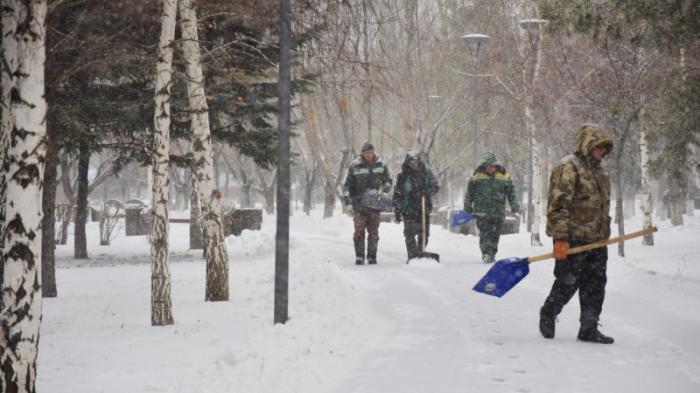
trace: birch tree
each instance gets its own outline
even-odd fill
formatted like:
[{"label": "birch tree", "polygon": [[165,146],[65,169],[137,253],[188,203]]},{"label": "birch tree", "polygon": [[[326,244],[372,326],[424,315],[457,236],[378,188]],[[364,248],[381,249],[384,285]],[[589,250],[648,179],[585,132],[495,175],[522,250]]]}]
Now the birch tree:
[{"label": "birch tree", "polygon": [[175,35],[177,4],[177,0],[162,0],[161,31],[159,40],[155,92],[154,135],[152,162],[152,216],[151,253],[151,324],[156,326],[173,324],[170,275],[169,270],[169,246],[168,237],[169,231],[168,218],[169,183],[170,106],[170,94],[172,74],[173,44]]},{"label": "birch tree", "polygon": [[186,64],[187,87],[190,113],[193,135],[193,155],[196,168],[197,186],[203,220],[204,242],[206,261],[206,291],[205,300],[210,301],[224,301],[229,299],[228,276],[228,259],[224,241],[224,237],[221,213],[221,193],[213,187],[213,153],[208,108],[205,92],[197,27],[197,17],[193,0],[180,0],[178,4],[179,24],[183,41],[182,46],[184,59]]},{"label": "birch tree", "polygon": [[46,110],[44,83],[46,16],[47,6],[46,0],[2,0],[2,9],[4,64],[17,64],[13,69],[3,69],[3,89],[7,71],[14,80],[10,84],[12,91],[11,97],[3,95],[3,111],[10,110],[8,119],[3,118],[2,131],[4,146],[2,172],[6,174],[5,185],[5,221],[2,240],[2,259],[4,263],[0,310],[0,361],[2,372],[0,392],[36,392],[36,367],[42,299],[41,291],[42,185],[46,148]]},{"label": "birch tree", "polygon": [[[531,246],[542,246],[540,238],[540,228],[542,200],[542,176],[541,147],[537,133],[535,118],[534,87],[538,81],[542,57],[541,43],[542,41],[545,21],[538,19],[525,19],[519,21],[517,46],[520,57],[523,61],[522,75],[523,85],[525,86],[523,94],[524,119],[529,139],[531,162],[530,174],[532,186],[529,190],[532,194],[531,199],[532,203],[531,210],[527,213],[532,216],[531,237]],[[525,7],[516,6],[513,16],[519,19],[523,14]],[[537,14],[537,7],[533,6],[534,13]]]},{"label": "birch tree", "polygon": [[[7,172],[6,167],[7,149],[9,141],[10,132],[14,123],[10,106],[11,93],[14,86],[14,75],[16,71],[17,63],[17,42],[13,39],[17,28],[17,19],[14,9],[8,9],[7,12],[3,9],[2,16],[2,37],[7,37],[2,39],[2,62],[0,62],[2,83],[2,123],[0,131],[0,286],[3,282],[4,260],[4,236],[7,186],[6,177]],[[6,3],[2,2],[3,8]],[[0,305],[2,301],[0,297]]]},{"label": "birch tree", "polygon": [[[653,203],[651,186],[650,161],[650,153],[649,138],[645,113],[644,106],[642,106],[640,117],[640,163],[642,175],[641,177],[642,183],[642,202],[643,224],[643,230],[652,226],[652,219]],[[642,245],[654,245],[653,233],[643,236]]]}]

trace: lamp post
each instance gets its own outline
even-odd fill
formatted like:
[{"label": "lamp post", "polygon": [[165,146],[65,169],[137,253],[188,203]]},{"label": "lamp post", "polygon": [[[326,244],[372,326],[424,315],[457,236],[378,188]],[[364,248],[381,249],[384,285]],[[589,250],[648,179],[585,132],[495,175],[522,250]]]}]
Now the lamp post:
[{"label": "lamp post", "polygon": [[[491,37],[487,35],[475,33],[476,34],[466,34],[462,36],[471,57],[473,70],[477,71],[480,50],[482,45],[486,45]],[[479,137],[480,133],[478,129],[476,106],[472,106],[472,112],[471,116],[472,130],[474,134],[473,156],[475,163],[478,159]],[[472,91],[475,95],[476,89],[476,79],[474,79],[472,83]]]},{"label": "lamp post", "polygon": [[[532,89],[537,78],[539,65],[539,49],[541,29],[548,21],[543,19],[524,19],[517,22],[519,26],[527,35],[530,46],[530,50],[526,57],[533,57],[531,70],[528,76],[524,70],[524,82],[528,85],[525,108],[526,125],[528,129],[529,138],[528,161],[528,198],[527,229],[531,234],[531,243],[534,245],[541,245],[539,238],[539,211],[535,212],[535,208],[539,209],[541,198],[539,194],[541,192],[541,178],[540,173],[535,174],[534,168],[536,163],[539,171],[539,156],[537,152],[534,117],[534,101]],[[533,195],[536,191],[538,194],[537,200],[533,204]],[[537,174],[537,185],[533,180]],[[533,226],[535,226],[535,230],[533,233]]]}]

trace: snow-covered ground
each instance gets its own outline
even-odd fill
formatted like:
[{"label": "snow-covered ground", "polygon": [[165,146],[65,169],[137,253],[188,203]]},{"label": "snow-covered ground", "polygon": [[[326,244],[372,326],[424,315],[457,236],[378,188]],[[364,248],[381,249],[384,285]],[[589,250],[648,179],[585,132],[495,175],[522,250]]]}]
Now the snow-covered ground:
[{"label": "snow-covered ground", "polygon": [[[171,271],[175,325],[164,327],[150,327],[150,281],[149,248],[145,237],[125,237],[122,230],[109,247],[98,246],[96,224],[88,225],[90,260],[73,260],[71,244],[57,247],[57,298],[44,300],[39,356],[38,391],[51,393],[196,392],[301,392],[305,393],[394,392],[700,392],[700,210],[681,227],[671,227],[668,221],[658,223],[655,247],[643,247],[639,238],[626,243],[627,258],[617,257],[617,246],[610,246],[607,293],[600,329],[617,340],[612,346],[577,342],[579,305],[575,297],[560,316],[555,340],[545,340],[538,333],[538,311],[552,283],[552,260],[534,263],[529,276],[501,299],[476,293],[470,289],[490,267],[481,263],[477,237],[454,234],[433,225],[429,250],[441,253],[441,265],[424,261],[406,266],[401,224],[382,223],[378,266],[354,266],[351,218],[340,215],[324,221],[317,210],[309,218],[296,211],[292,221],[290,268],[290,322],[273,326],[274,246],[274,217],[266,216],[262,231],[246,231],[239,237],[228,237],[231,298],[228,302],[204,302],[204,264],[199,251],[188,251],[187,224],[171,224]],[[497,258],[536,255],[550,250],[530,246],[528,233],[503,236]],[[627,231],[640,229],[639,217],[626,222]]]}]

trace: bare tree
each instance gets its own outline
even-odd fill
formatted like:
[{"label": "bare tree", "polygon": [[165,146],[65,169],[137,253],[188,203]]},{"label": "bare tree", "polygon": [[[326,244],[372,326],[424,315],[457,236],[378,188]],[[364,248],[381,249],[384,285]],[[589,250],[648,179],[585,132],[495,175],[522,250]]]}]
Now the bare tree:
[{"label": "bare tree", "polygon": [[114,236],[119,224],[120,216],[124,209],[123,203],[117,200],[106,200],[103,204],[100,216],[99,226],[100,240],[100,245],[104,246],[109,245]]}]

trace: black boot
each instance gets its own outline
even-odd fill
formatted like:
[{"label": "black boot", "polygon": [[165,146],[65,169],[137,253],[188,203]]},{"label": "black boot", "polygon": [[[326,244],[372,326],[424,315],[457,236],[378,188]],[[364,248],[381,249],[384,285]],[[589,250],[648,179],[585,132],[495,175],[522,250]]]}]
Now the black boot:
[{"label": "black boot", "polygon": [[556,317],[548,314],[544,311],[544,307],[540,311],[539,330],[543,337],[549,339],[553,339],[555,334],[555,323]]},{"label": "black boot", "polygon": [[419,252],[416,241],[415,236],[412,235],[405,238],[406,248],[407,250],[408,260],[415,258],[419,255]]},{"label": "black boot", "polygon": [[364,239],[360,239],[362,240],[354,240],[354,244],[356,257],[355,264],[358,265],[364,265],[365,253],[365,243]]},{"label": "black boot", "polygon": [[589,327],[586,328],[582,326],[578,334],[578,339],[582,341],[595,343],[606,344],[610,344],[614,343],[614,339],[611,337],[605,335],[598,330],[597,326]]},{"label": "black boot", "polygon": [[377,257],[376,257],[378,245],[378,239],[368,239],[367,243],[367,260],[368,264],[376,264],[377,262]]}]

